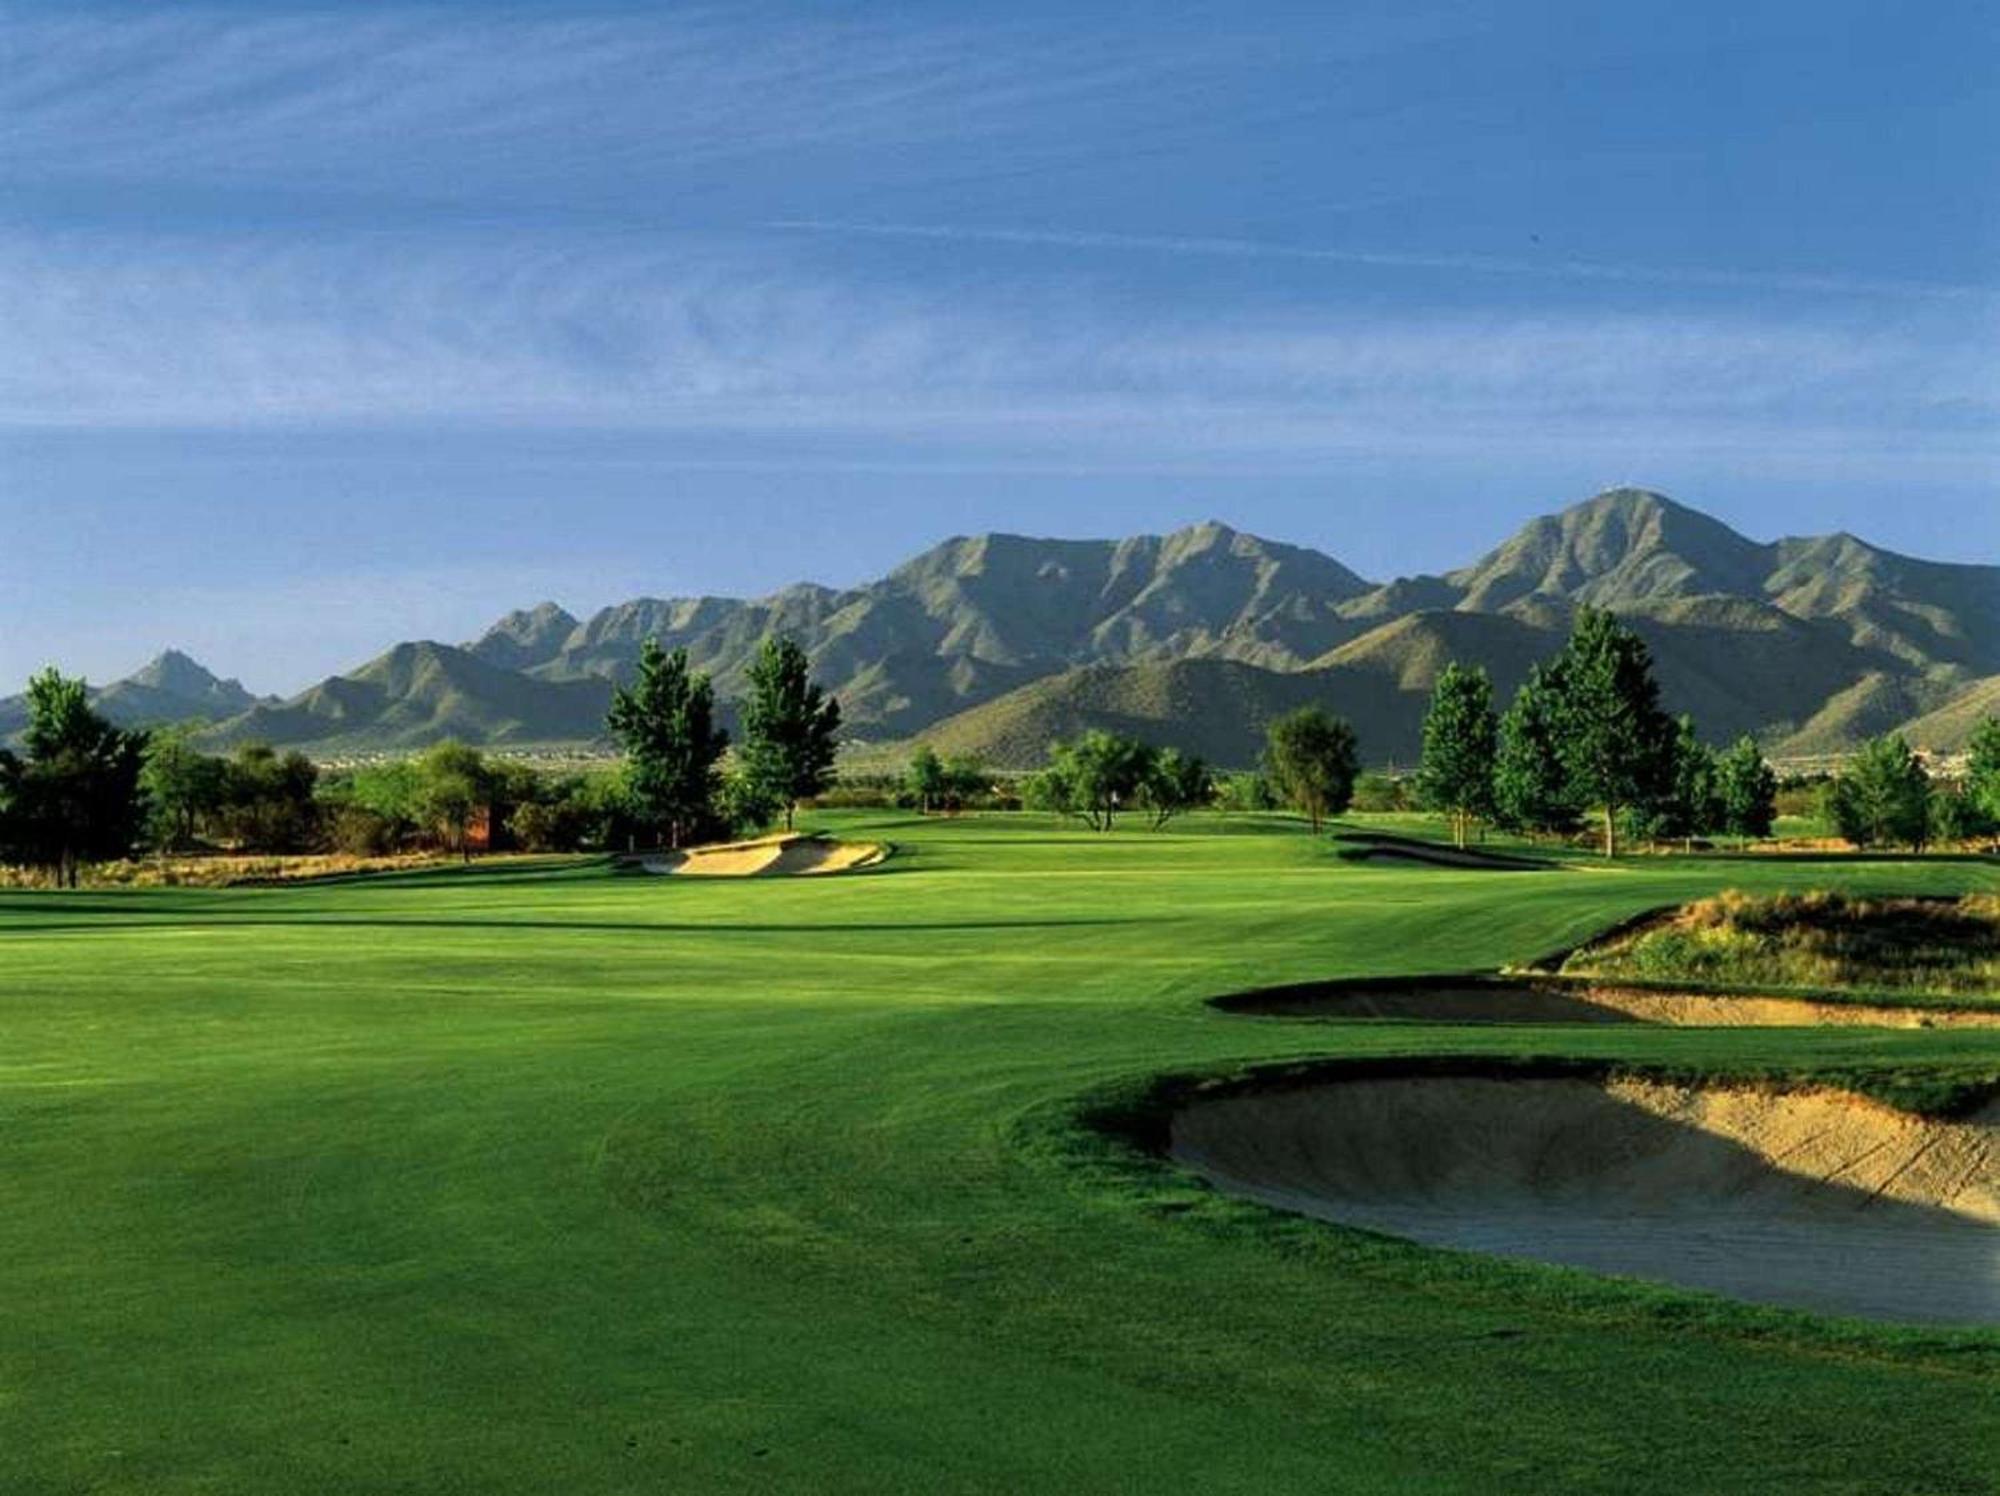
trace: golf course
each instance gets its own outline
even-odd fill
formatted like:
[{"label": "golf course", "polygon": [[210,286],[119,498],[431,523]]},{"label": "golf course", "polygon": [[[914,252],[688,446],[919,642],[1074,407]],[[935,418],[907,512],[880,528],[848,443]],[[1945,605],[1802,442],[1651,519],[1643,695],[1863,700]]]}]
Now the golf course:
[{"label": "golf course", "polygon": [[651,877],[602,857],[524,858],[277,887],[0,890],[0,1125],[8,1142],[0,1247],[0,1492],[16,1493],[826,1491],[1990,1491],[2000,1485],[2000,1329],[1943,1317],[1841,1316],[1408,1239],[1381,1180],[1421,1174],[1414,1162],[1331,1181],[1373,1195],[1378,1234],[1217,1184],[1270,1163],[1230,1104],[1396,1082],[1396,1108],[1355,1118],[1371,1152],[1525,1135],[1520,1086],[1554,1087],[1583,1128],[1616,1096],[1661,1114],[1699,1098],[1740,1138],[1755,1130],[1714,1096],[1774,1096],[1802,1137],[1833,1102],[1950,1135],[2000,1088],[2000,1027],[1817,1021],[1803,1000],[1746,1023],[1575,1011],[1241,999],[1240,994],[1544,964],[1647,912],[1732,890],[1954,895],[2000,893],[1993,860],[1693,855],[1557,859],[1547,867],[1349,855],[1290,815],[1207,813],[1100,834],[1050,816],[813,812],[799,828],[887,854],[836,876]]}]

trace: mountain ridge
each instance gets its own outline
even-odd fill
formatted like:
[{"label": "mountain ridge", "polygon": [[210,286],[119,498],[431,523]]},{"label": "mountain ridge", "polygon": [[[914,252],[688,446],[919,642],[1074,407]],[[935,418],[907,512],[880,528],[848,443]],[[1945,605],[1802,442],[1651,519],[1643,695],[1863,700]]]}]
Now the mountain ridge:
[{"label": "mountain ridge", "polygon": [[[726,701],[739,694],[754,650],[774,632],[797,637],[857,736],[884,742],[923,737],[1017,759],[1030,722],[1153,721],[1164,741],[1233,741],[1210,716],[1249,717],[1308,688],[1355,720],[1369,754],[1407,756],[1428,687],[1449,658],[1486,665],[1503,693],[1557,645],[1578,605],[1607,607],[1630,620],[1654,648],[1668,705],[1692,712],[1712,737],[1754,731],[1775,751],[1834,752],[1864,734],[1912,721],[1956,733],[1952,702],[2000,673],[2000,567],[1907,558],[1844,533],[1754,541],[1693,507],[1628,486],[1531,519],[1500,544],[1459,569],[1373,582],[1326,554],[1206,521],[1167,533],[1106,540],[1049,539],[1001,532],[946,538],[869,582],[842,589],[802,581],[759,597],[637,597],[579,618],[551,601],[510,612],[463,645],[415,640],[281,702],[253,699],[208,731],[217,744],[257,738],[326,751],[405,748],[453,735],[489,743],[598,742],[611,683],[628,677],[646,637],[687,650]],[[140,701],[162,682],[131,678],[104,689]],[[1240,668],[1169,669],[1193,661]],[[1011,746],[979,744],[988,728]]]}]

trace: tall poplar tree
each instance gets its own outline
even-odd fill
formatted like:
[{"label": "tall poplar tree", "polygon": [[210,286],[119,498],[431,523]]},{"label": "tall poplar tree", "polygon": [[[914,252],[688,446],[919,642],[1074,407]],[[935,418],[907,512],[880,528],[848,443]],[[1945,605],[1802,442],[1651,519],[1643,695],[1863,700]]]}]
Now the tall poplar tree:
[{"label": "tall poplar tree", "polygon": [[714,725],[714,698],[709,676],[691,670],[685,648],[665,653],[657,639],[648,638],[642,647],[637,676],[632,686],[615,690],[606,725],[627,753],[627,787],[634,818],[654,832],[664,829],[674,849],[713,817],[720,780],[717,764],[728,743],[727,734]]},{"label": "tall poplar tree", "polygon": [[1661,708],[1649,650],[1638,636],[1608,612],[1586,606],[1578,611],[1570,637],[1555,664],[1558,750],[1570,790],[1579,803],[1602,810],[1604,856],[1617,855],[1619,814],[1630,807],[1646,807],[1671,789],[1675,725]]},{"label": "tall poplar tree", "polygon": [[1775,821],[1777,778],[1752,736],[1744,735],[1717,760],[1717,791],[1720,803],[1722,829],[1742,839],[1769,837]]},{"label": "tall poplar tree", "polygon": [[821,793],[833,779],[840,714],[839,704],[810,679],[808,659],[798,644],[787,636],[766,639],[748,672],[750,692],[743,705],[743,768],[747,780],[773,804],[783,805],[786,831],[793,829],[797,801]]},{"label": "tall poplar tree", "polygon": [[1423,726],[1422,757],[1416,783],[1424,803],[1450,816],[1454,840],[1463,849],[1472,823],[1493,815],[1498,728],[1490,679],[1482,667],[1462,667],[1454,661],[1439,675]]},{"label": "tall poplar tree", "polygon": [[1566,835],[1577,827],[1578,809],[1571,796],[1559,748],[1557,685],[1548,667],[1539,664],[1532,669],[1499,724],[1494,780],[1496,820],[1505,827],[1528,834]]}]

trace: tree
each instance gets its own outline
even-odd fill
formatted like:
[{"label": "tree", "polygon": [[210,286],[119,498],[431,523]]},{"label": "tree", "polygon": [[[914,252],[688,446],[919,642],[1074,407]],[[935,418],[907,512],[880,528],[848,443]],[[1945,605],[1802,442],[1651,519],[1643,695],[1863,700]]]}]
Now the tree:
[{"label": "tree", "polygon": [[0,748],[0,857],[48,870],[60,886],[76,887],[81,863],[125,856],[135,844],[145,817],[145,800],[139,784],[148,734],[116,728],[90,706],[85,681],[65,677],[52,667],[32,677],[27,690],[28,722],[24,735],[25,758]]},{"label": "tree", "polygon": [[1268,773],[1287,802],[1307,816],[1316,835],[1325,817],[1342,813],[1349,804],[1359,767],[1357,741],[1348,724],[1316,707],[1305,707],[1280,718],[1269,726],[1265,758]]},{"label": "tree", "polygon": [[769,826],[785,808],[774,798],[768,781],[762,780],[739,767],[723,773],[717,800],[717,810],[729,836],[756,835]]},{"label": "tree", "polygon": [[1962,789],[1934,783],[1928,806],[1927,842],[1931,845],[1949,847],[1970,840],[1982,830],[1981,817]]},{"label": "tree", "polygon": [[218,818],[226,837],[242,850],[273,853],[303,851],[314,845],[319,837],[321,806],[316,798],[318,768],[296,749],[281,755],[267,743],[244,743],[225,764],[222,804]]},{"label": "tree", "polygon": [[783,808],[786,831],[792,830],[797,801],[820,793],[832,780],[840,718],[839,704],[809,679],[809,663],[803,650],[789,637],[766,638],[748,672],[750,692],[742,710],[745,735],[742,754],[745,775],[770,802]]},{"label": "tree", "polygon": [[1534,666],[1500,722],[1495,767],[1495,815],[1501,825],[1529,835],[1567,835],[1577,828],[1578,810],[1570,792],[1559,749],[1560,735],[1556,689],[1546,666]]},{"label": "tree", "polygon": [[973,801],[992,792],[995,782],[993,776],[978,757],[973,755],[954,755],[944,761],[942,768],[942,786],[943,806],[950,811],[960,811]]},{"label": "tree", "polygon": [[1752,737],[1744,734],[1717,762],[1716,787],[1719,803],[1721,829],[1742,839],[1769,837],[1776,815],[1777,777]]},{"label": "tree", "polygon": [[1928,772],[1900,735],[1890,735],[1867,742],[1827,787],[1826,806],[1837,833],[1863,851],[1875,846],[1903,844],[1920,851],[1929,837],[1931,788]]},{"label": "tree", "polygon": [[1100,730],[1090,730],[1074,743],[1054,745],[1049,766],[1029,781],[1029,798],[1035,806],[1081,817],[1095,830],[1111,831],[1117,811],[1138,799],[1156,760],[1155,750],[1132,738]]},{"label": "tree", "polygon": [[1670,748],[1670,772],[1664,789],[1645,810],[1649,829],[1655,837],[1680,841],[1691,851],[1693,839],[1713,831],[1721,824],[1723,815],[1718,784],[1719,768],[1715,753],[1699,739],[1692,718],[1684,713],[1678,720],[1676,732]]},{"label": "tree", "polygon": [[1604,856],[1616,856],[1619,816],[1627,807],[1644,807],[1670,789],[1675,726],[1661,709],[1649,651],[1637,635],[1606,611],[1585,607],[1578,612],[1570,637],[1549,673],[1556,700],[1556,745],[1571,795],[1579,803],[1602,808]]},{"label": "tree", "polygon": [[913,755],[905,775],[905,782],[909,793],[916,801],[919,812],[925,815],[944,806],[948,784],[946,769],[942,760],[928,745],[920,745]]},{"label": "tree", "polygon": [[1222,779],[1217,786],[1217,802],[1222,809],[1235,812],[1266,812],[1278,809],[1280,802],[1268,776],[1261,772],[1239,772]]},{"label": "tree", "polygon": [[226,782],[224,761],[199,751],[193,745],[191,728],[180,726],[154,730],[147,745],[139,783],[147,802],[150,841],[162,850],[182,850],[193,844],[204,821],[222,807]]},{"label": "tree", "polygon": [[1140,786],[1139,799],[1153,814],[1152,829],[1160,829],[1177,814],[1208,804],[1214,796],[1214,779],[1208,765],[1199,757],[1184,754],[1172,747],[1155,753]]},{"label": "tree", "polygon": [[1982,825],[1989,827],[2000,825],[2000,717],[1986,717],[1975,729],[1970,739],[1964,793]]},{"label": "tree", "polygon": [[719,784],[718,762],[728,743],[727,734],[714,725],[713,689],[708,675],[691,670],[685,648],[666,653],[654,637],[643,644],[634,685],[615,689],[606,724],[627,755],[625,789],[633,816],[653,835],[664,829],[673,848],[714,816]]},{"label": "tree", "polygon": [[491,814],[493,778],[482,754],[476,748],[455,740],[444,740],[425,750],[416,761],[418,818],[438,831],[447,850],[457,851],[467,863],[471,857],[469,830],[481,812]]},{"label": "tree", "polygon": [[1423,727],[1422,757],[1417,777],[1418,792],[1428,806],[1450,816],[1455,843],[1463,849],[1472,823],[1493,815],[1498,729],[1490,680],[1482,667],[1464,668],[1455,662],[1448,664],[1436,682]]}]

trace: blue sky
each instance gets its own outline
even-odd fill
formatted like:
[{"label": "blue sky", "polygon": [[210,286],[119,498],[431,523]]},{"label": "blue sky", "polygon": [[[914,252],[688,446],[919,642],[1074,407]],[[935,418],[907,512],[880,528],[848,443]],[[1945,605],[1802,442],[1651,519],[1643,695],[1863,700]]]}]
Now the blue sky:
[{"label": "blue sky", "polygon": [[53,659],[103,680],[176,643],[259,689],[291,690],[403,637],[466,638],[501,610],[552,596],[579,612],[638,593],[759,592],[798,578],[855,582],[948,534],[994,528],[1076,536],[1162,530],[1208,516],[1326,550],[1375,577],[1461,563],[1537,514],[1621,481],[1659,487],[1760,537],[1844,528],[1913,553],[1988,561],[2000,553],[2000,197],[1991,164],[2000,118],[2000,25],[1982,4],[1682,3],[612,6],[0,4],[0,683]]}]

